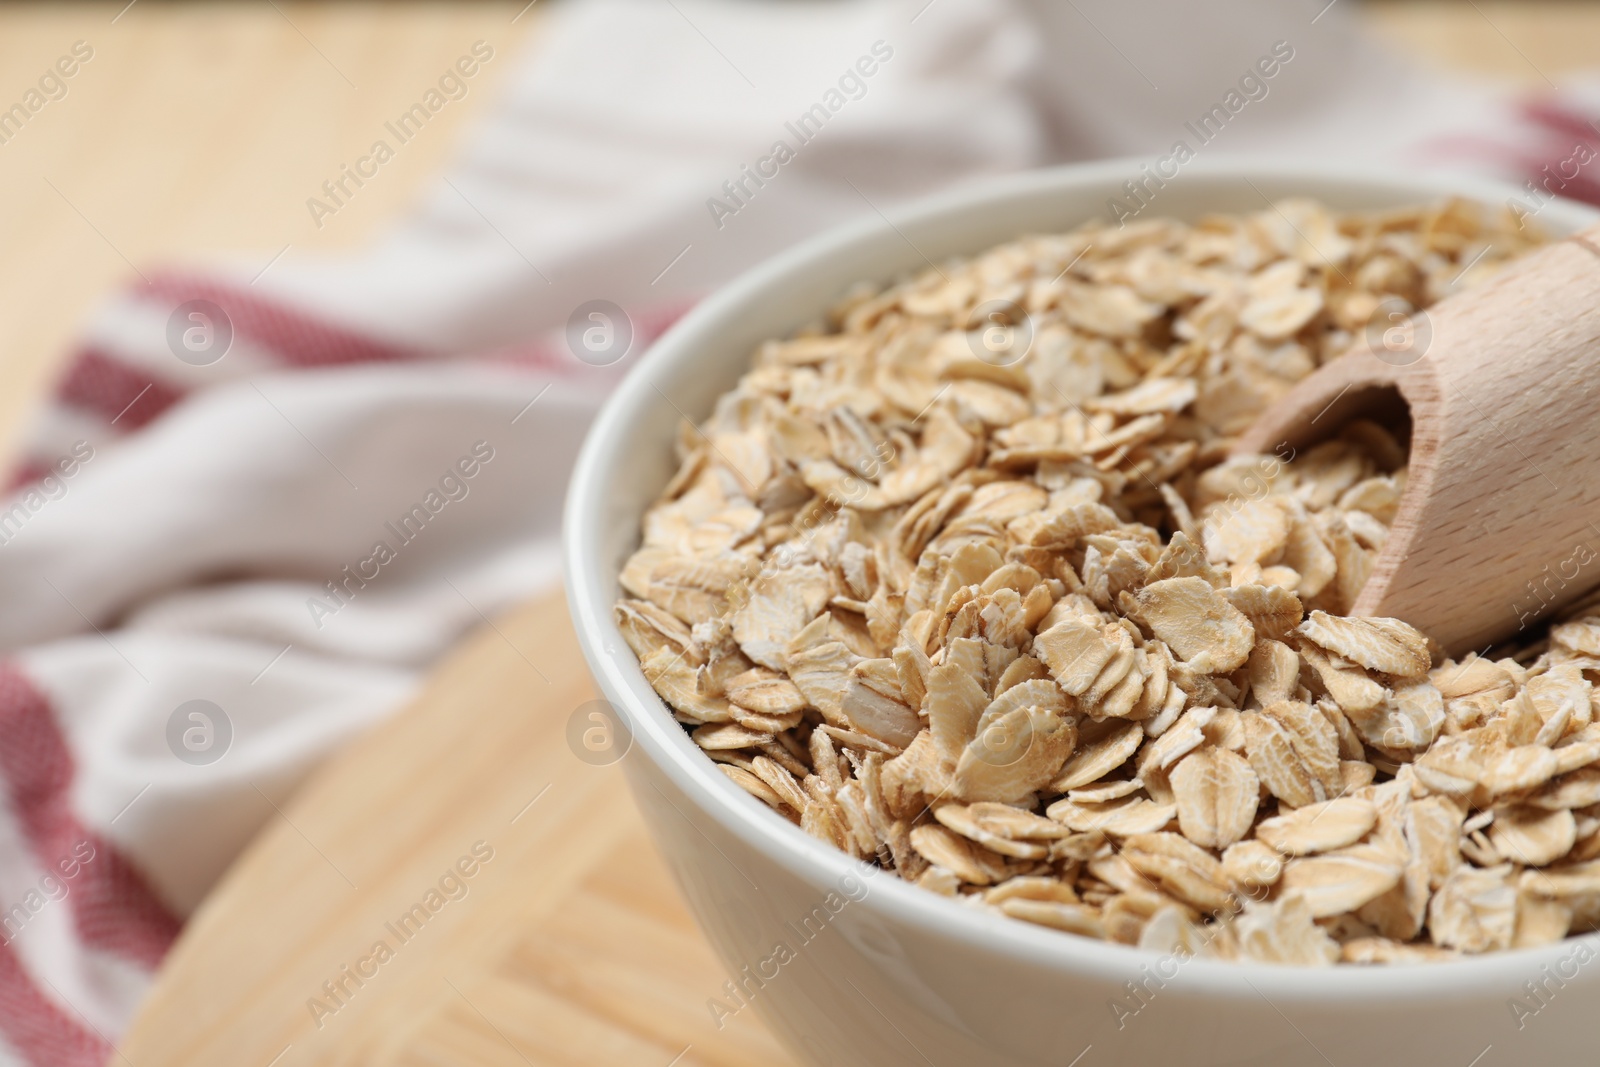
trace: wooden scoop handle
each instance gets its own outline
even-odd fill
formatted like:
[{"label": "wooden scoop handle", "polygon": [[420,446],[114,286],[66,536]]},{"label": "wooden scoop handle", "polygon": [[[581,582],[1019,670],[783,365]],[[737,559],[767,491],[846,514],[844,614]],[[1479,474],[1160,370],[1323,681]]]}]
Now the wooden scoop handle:
[{"label": "wooden scoop handle", "polygon": [[1408,483],[1386,541],[1352,613],[1402,618],[1433,636],[1452,654],[1462,654],[1513,636],[1600,584],[1600,229],[1598,225],[1518,260],[1484,285],[1450,296],[1405,324],[1369,338],[1297,385],[1240,437],[1234,453],[1269,453],[1285,443],[1295,448],[1330,435],[1351,417],[1398,415],[1400,398],[1409,409],[1412,427]]}]

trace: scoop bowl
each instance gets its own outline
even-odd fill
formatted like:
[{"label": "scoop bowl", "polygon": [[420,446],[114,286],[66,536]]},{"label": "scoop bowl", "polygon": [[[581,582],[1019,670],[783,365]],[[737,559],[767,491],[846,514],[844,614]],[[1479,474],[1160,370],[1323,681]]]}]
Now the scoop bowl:
[{"label": "scoop bowl", "polygon": [[[705,418],[716,396],[733,384],[758,344],[812,321],[858,280],[888,278],[1029,233],[1068,230],[1098,215],[1140,167],[1133,159],[1030,173],[935,198],[816,237],[752,270],[701,303],[656,343],[610,399],[589,435],[572,479],[564,522],[568,600],[590,669],[633,735],[623,766],[652,835],[734,985],[703,991],[710,1019],[753,1010],[810,1067],[1123,1064],[1210,1065],[1360,1064],[1365,1067],[1523,1062],[1551,1065],[1593,1062],[1593,1015],[1600,1006],[1600,969],[1594,935],[1539,948],[1417,967],[1292,968],[1172,957],[1074,936],[979,912],[872,869],[808,836],[735,786],[695,747],[649,686],[612,619],[620,568],[637,543],[640,517],[672,475],[674,433],[680,417]],[[1390,208],[1458,194],[1496,205],[1516,191],[1495,185],[1298,163],[1198,159],[1161,190],[1149,213],[1181,218],[1264,209],[1268,197],[1311,196],[1338,210]],[[1597,213],[1556,200],[1538,220],[1558,236],[1594,223]]]}]

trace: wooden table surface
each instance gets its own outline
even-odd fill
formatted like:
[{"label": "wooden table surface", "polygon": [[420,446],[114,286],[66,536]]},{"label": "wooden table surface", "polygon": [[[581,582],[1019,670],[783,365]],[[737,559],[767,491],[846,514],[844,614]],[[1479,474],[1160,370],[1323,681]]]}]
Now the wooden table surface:
[{"label": "wooden table surface", "polygon": [[[235,864],[186,929],[121,1051],[134,1065],[290,1065],[619,1065],[740,1067],[790,1063],[750,1013],[734,1016],[720,1031],[705,1005],[726,978],[692,924],[634,811],[620,769],[580,763],[564,741],[569,715],[594,695],[563,605],[553,597],[539,600],[471,636],[438,670],[416,705],[356,743],[306,786]],[[402,944],[395,926],[460,860],[493,852],[436,915]],[[356,967],[380,938],[393,948],[393,959]],[[343,968],[377,973],[357,985]]]},{"label": "wooden table surface", "polygon": [[[448,1064],[725,1065],[790,1062],[748,1013],[718,1030],[704,1006],[725,977],[688,917],[633,809],[618,770],[580,763],[563,742],[569,714],[592,695],[561,600],[552,594],[474,633],[438,669],[418,702],[329,762],[250,846],[190,924],[119,1051],[127,1064],[146,1065]],[[0,96],[21,90],[80,39],[95,50],[68,88],[0,150],[0,428],[13,443],[88,308],[140,266],[243,252],[267,261],[282,249],[348,249],[370,239],[417,195],[514,64],[497,62],[353,203],[318,231],[303,203],[401,100],[479,37],[510,58],[537,27],[541,9],[510,3],[166,5],[164,3],[0,6]],[[1365,5],[1364,16],[1419,61],[1474,70],[1537,87],[1592,61],[1600,8],[1557,2],[1413,0]],[[359,986],[341,975],[476,845],[494,851],[445,907]],[[323,984],[344,982],[337,1002]]]}]

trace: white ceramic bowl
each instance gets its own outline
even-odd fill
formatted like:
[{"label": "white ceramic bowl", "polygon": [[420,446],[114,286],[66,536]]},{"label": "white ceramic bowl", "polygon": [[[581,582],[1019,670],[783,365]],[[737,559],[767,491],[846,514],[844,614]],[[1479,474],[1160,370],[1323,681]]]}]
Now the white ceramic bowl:
[{"label": "white ceramic bowl", "polygon": [[[586,656],[604,694],[628,721],[635,740],[623,761],[637,800],[696,917],[742,990],[706,989],[708,1017],[752,1009],[809,1065],[994,1065],[1406,1065],[1591,1064],[1600,1058],[1600,969],[1595,938],[1430,966],[1304,969],[1169,958],[983,914],[870,869],[801,832],[727,780],[664,710],[612,620],[619,568],[638,542],[639,517],[671,475],[673,431],[682,414],[700,420],[743,370],[756,345],[811,321],[862,278],[885,280],[950,255],[976,252],[1026,233],[1063,231],[1105,214],[1106,201],[1139,172],[1137,161],[1112,161],[1025,174],[926,201],[885,221],[875,217],[817,237],[749,272],[707,299],[660,339],[610,400],[588,437],[571,484],[564,523],[569,602]],[[1370,209],[1426,202],[1454,192],[1497,205],[1516,191],[1498,186],[1306,164],[1199,159],[1158,194],[1146,217],[1261,210],[1267,196],[1310,195],[1338,209]],[[1553,233],[1569,233],[1600,215],[1581,205],[1556,200],[1537,217]]]}]

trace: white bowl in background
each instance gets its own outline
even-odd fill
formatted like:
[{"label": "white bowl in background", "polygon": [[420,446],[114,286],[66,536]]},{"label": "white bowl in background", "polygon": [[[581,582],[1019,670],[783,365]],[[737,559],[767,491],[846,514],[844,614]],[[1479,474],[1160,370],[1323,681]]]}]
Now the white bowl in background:
[{"label": "white bowl in background", "polygon": [[[612,619],[620,567],[638,543],[639,519],[673,472],[674,429],[683,415],[700,421],[746,367],[757,344],[813,321],[861,279],[886,280],[1030,233],[1060,232],[1106,217],[1106,201],[1139,173],[1139,161],[1121,160],[1023,174],[927,200],[884,219],[873,217],[816,237],[750,271],[702,302],[661,338],[611,397],[589,435],[571,481],[564,526],[568,599],[582,645],[600,689],[630,725],[634,743],[622,761],[640,807],[695,915],[741,990],[705,989],[707,1019],[752,1009],[811,1067],[955,1067],[959,1065],[1311,1065],[1487,1067],[1508,1063],[1593,1064],[1600,1055],[1594,1015],[1600,1008],[1600,943],[1594,935],[1550,946],[1424,966],[1303,968],[1171,958],[985,914],[878,872],[807,835],[734,785],[698,750],[652,690]],[[1375,209],[1426,202],[1457,193],[1496,206],[1518,191],[1486,183],[1282,161],[1198,159],[1167,184],[1140,218],[1262,211],[1270,198],[1310,195],[1337,209]],[[1600,219],[1592,208],[1557,199],[1536,220],[1557,235]]]}]

